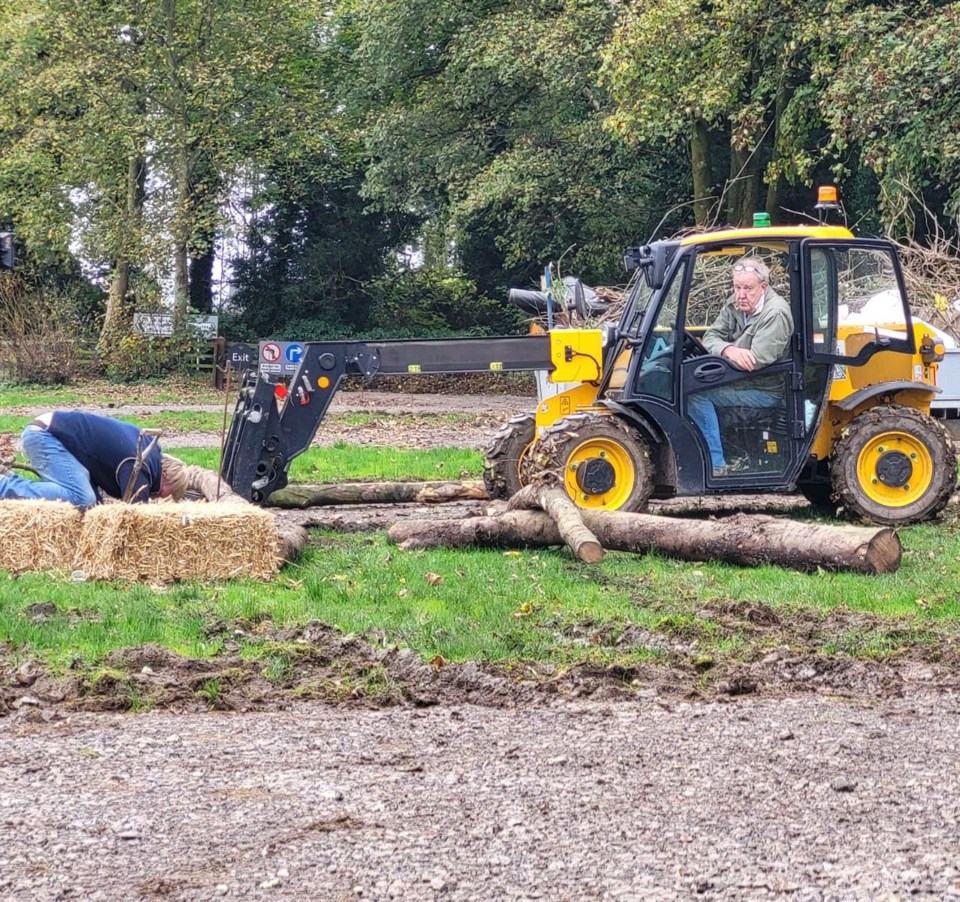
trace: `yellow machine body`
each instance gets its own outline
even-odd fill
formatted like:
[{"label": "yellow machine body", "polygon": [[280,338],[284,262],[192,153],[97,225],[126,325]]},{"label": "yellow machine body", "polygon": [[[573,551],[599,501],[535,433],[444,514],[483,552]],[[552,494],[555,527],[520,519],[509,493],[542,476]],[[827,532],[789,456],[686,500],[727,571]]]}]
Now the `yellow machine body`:
[{"label": "yellow machine body", "polygon": [[[913,355],[882,351],[873,355],[865,364],[858,366],[835,366],[825,412],[810,453],[820,461],[829,457],[844,426],[860,413],[878,403],[878,399],[891,394],[897,403],[929,414],[936,392],[938,364],[943,358],[943,344],[932,332],[930,326],[921,321],[914,321],[913,328],[917,350]],[[854,354],[878,333],[888,330],[903,334],[902,325],[840,325],[837,330],[838,341],[844,343],[845,353]],[[849,402],[859,391],[863,400],[851,407]],[[870,394],[871,387],[876,387],[877,391]]]}]

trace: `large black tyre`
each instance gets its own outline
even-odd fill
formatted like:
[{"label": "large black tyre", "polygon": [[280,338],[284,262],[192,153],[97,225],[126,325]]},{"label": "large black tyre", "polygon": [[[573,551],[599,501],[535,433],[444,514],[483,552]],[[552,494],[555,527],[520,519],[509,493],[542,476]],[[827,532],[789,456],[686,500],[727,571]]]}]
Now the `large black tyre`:
[{"label": "large black tyre", "polygon": [[509,498],[521,488],[524,483],[521,477],[521,463],[536,438],[535,413],[514,416],[497,433],[486,453],[484,463],[484,485],[491,498]]},{"label": "large black tyre", "polygon": [[521,467],[522,477],[527,483],[538,474],[547,471],[556,472],[571,499],[581,508],[635,512],[645,509],[653,488],[653,472],[648,445],[640,434],[615,415],[585,413],[564,417],[545,430],[526,456]]},{"label": "large black tyre", "polygon": [[883,525],[898,526],[934,518],[944,507],[957,487],[957,454],[950,436],[938,421],[916,409],[899,405],[874,407],[854,418],[844,430],[836,446],[831,464],[834,492],[847,515]]}]

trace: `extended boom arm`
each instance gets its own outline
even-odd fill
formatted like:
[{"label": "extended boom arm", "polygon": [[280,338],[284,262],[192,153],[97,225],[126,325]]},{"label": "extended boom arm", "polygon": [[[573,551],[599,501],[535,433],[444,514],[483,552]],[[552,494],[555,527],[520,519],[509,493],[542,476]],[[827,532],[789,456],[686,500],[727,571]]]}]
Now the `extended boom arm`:
[{"label": "extended boom arm", "polygon": [[[283,400],[275,395],[281,380],[262,375],[242,387],[224,449],[222,475],[236,493],[255,502],[264,503],[271,493],[286,486],[290,461],[308,448],[343,379],[348,376],[403,375],[421,373],[461,373],[554,370],[551,360],[551,334],[512,337],[370,342],[334,342],[306,343],[303,357]],[[596,356],[571,351],[570,340],[581,332],[562,332],[561,364],[565,358],[568,370],[573,363],[591,379],[599,378],[599,336],[596,341]],[[577,358],[588,357],[586,365]]]}]

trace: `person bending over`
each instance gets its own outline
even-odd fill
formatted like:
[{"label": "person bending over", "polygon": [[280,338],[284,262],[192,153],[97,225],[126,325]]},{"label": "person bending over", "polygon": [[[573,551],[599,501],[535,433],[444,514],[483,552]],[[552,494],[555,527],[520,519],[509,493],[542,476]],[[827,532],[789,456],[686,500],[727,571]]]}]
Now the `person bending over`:
[{"label": "person bending over", "polygon": [[129,500],[142,503],[153,497],[182,497],[186,489],[185,467],[179,459],[162,453],[157,442],[142,459],[142,467],[135,473],[138,451],[145,452],[149,444],[138,427],[110,418],[78,411],[54,411],[40,416],[24,429],[22,439],[24,453],[40,479],[35,481],[10,472],[0,476],[0,499],[64,500],[83,510],[93,507],[105,495],[121,500],[129,485],[132,493]]}]

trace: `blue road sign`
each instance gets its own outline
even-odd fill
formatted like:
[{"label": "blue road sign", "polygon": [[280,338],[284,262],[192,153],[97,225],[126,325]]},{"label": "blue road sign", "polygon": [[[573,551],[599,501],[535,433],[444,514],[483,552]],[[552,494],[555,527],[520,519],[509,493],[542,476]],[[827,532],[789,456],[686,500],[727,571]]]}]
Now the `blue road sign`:
[{"label": "blue road sign", "polygon": [[302,345],[293,343],[295,344],[289,344],[285,349],[285,357],[288,362],[295,364],[299,364],[304,353],[304,349]]}]

